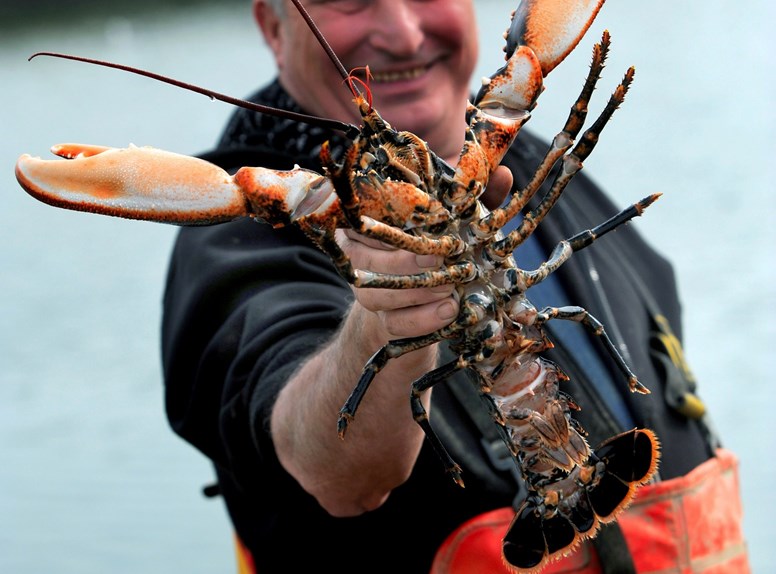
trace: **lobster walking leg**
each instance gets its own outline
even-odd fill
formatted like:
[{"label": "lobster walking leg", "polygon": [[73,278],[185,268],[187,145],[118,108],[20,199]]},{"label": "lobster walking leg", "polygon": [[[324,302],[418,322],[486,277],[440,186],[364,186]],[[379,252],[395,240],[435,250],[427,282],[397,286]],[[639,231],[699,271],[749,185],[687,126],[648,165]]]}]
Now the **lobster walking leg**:
[{"label": "lobster walking leg", "polygon": [[355,416],[357,410],[369,386],[377,375],[387,364],[391,360],[399,357],[409,352],[435,344],[444,340],[453,338],[477,319],[474,315],[469,315],[467,319],[457,320],[445,327],[428,335],[394,340],[389,342],[379,349],[369,360],[363,370],[358,382],[340,410],[338,422],[338,433],[341,438],[345,435],[348,426]]},{"label": "lobster walking leg", "polygon": [[582,231],[570,238],[559,242],[553,250],[547,261],[542,263],[537,269],[530,271],[522,270],[523,281],[527,289],[539,283],[556,270],[576,252],[585,247],[589,246],[592,242],[643,213],[645,209],[659,198],[661,194],[652,194],[622,210],[604,222],[592,229]]},{"label": "lobster walking leg", "polygon": [[410,404],[414,420],[420,426],[443,465],[446,473],[450,475],[455,483],[462,487],[464,486],[461,467],[453,460],[442,442],[432,428],[428,418],[428,414],[421,401],[421,394],[438,383],[445,383],[451,375],[465,367],[458,358],[427,373],[412,383],[410,394]]},{"label": "lobster walking leg", "polygon": [[565,307],[547,307],[541,310],[537,318],[537,323],[544,323],[553,319],[562,319],[580,323],[592,334],[601,340],[609,355],[628,382],[629,390],[647,395],[650,391],[640,383],[635,375],[628,366],[607,334],[602,323],[593,316],[586,310],[577,306],[567,306]]},{"label": "lobster walking leg", "polygon": [[[568,184],[576,173],[582,168],[583,162],[590,154],[598,141],[601,131],[622,101],[633,78],[633,72],[631,68],[613,94],[604,110],[594,124],[584,133],[582,138],[568,155],[563,156],[562,165],[549,191],[542,199],[538,206],[525,215],[520,225],[501,241],[494,243],[490,251],[492,257],[505,257],[513,251],[529,236],[533,233],[538,225],[557,202]],[[525,201],[529,200],[531,196],[526,196]],[[510,206],[505,207],[508,211]]]}]

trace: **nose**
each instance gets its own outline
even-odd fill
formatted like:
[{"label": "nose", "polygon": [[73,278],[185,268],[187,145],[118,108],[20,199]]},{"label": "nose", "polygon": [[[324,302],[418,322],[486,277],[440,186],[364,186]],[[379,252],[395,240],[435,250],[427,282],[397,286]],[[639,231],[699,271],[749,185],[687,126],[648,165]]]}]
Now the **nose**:
[{"label": "nose", "polygon": [[373,15],[375,24],[369,39],[374,48],[399,56],[411,56],[417,52],[424,40],[425,35],[423,31],[421,6],[411,0],[378,0]]}]

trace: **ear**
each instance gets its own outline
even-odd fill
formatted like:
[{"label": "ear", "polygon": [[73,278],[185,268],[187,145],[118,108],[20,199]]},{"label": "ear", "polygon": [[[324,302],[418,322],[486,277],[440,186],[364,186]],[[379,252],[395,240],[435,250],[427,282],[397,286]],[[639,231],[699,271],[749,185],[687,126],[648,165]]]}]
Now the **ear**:
[{"label": "ear", "polygon": [[264,0],[253,0],[253,12],[254,18],[261,31],[266,43],[273,52],[278,68],[282,63],[282,32],[281,20],[275,12],[273,8]]}]

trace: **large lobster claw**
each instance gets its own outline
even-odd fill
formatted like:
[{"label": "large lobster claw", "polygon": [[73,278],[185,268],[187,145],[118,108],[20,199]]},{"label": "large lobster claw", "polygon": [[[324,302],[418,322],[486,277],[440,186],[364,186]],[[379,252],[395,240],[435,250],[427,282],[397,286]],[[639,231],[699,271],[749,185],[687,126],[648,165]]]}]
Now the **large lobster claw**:
[{"label": "large lobster claw", "polygon": [[579,0],[575,1],[559,0],[523,0],[513,15],[512,22],[506,34],[506,64],[488,79],[484,83],[475,100],[476,106],[500,117],[518,116],[533,109],[537,100],[543,89],[543,79],[575,48],[589,28],[605,0]]},{"label": "large lobster claw", "polygon": [[521,44],[530,48],[538,57],[544,77],[554,69],[578,44],[596,17],[605,0],[577,0],[573,1],[561,0],[522,0],[513,17],[510,28],[507,33],[505,49],[508,59]]},{"label": "large lobster claw", "polygon": [[[68,159],[60,161],[43,160],[24,154],[17,161],[15,173],[20,185],[36,199],[54,206],[100,214],[180,225],[208,225],[250,216],[278,221],[279,212],[287,217],[299,206],[290,190],[307,190],[326,180],[315,172],[299,169],[282,172],[261,168],[244,168],[251,170],[233,177],[217,166],[203,160],[149,147],[114,148],[80,144],[60,144],[52,148],[52,153]],[[260,193],[253,192],[260,186]]]},{"label": "large lobster claw", "polygon": [[[67,160],[43,160],[24,154],[17,160],[16,177],[22,187],[36,199],[57,207],[119,217],[180,225],[211,225],[249,216],[278,227],[296,223],[304,230],[330,230],[350,224],[331,180],[316,172],[298,167],[290,170],[276,170],[260,167],[242,167],[232,176],[221,168],[203,160],[150,147],[114,148],[80,144],[59,144],[51,152]],[[360,195],[357,201],[363,214],[382,222],[407,227],[436,224],[446,220],[449,215],[440,202],[410,183],[385,180],[359,186]]]},{"label": "large lobster claw", "polygon": [[51,152],[64,158],[68,161],[48,161],[25,154],[18,159],[15,172],[20,185],[36,199],[57,207],[122,217],[183,225],[217,223],[248,215],[246,202],[228,174],[213,164],[190,157],[151,148],[133,146],[123,149],[77,144],[62,144],[52,147]]}]

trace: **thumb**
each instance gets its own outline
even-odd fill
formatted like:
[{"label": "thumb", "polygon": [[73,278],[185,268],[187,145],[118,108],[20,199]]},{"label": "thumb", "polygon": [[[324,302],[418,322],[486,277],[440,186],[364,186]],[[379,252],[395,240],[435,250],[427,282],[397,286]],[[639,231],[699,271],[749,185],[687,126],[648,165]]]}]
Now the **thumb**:
[{"label": "thumb", "polygon": [[509,192],[513,183],[513,176],[511,172],[507,167],[502,165],[496,168],[491,176],[487,186],[480,199],[488,209],[494,209],[499,207]]}]

